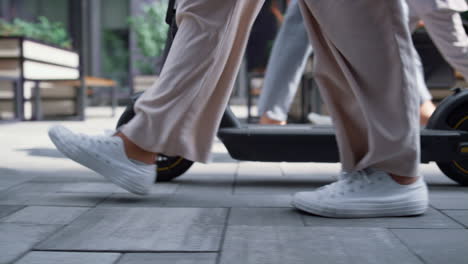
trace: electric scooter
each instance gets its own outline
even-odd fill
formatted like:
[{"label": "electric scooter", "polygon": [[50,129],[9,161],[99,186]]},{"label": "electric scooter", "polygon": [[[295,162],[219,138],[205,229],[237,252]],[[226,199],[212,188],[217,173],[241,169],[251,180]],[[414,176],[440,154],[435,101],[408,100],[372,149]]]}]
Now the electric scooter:
[{"label": "electric scooter", "polygon": [[[339,155],[333,127],[328,127],[298,124],[300,125],[273,126],[242,124],[228,107],[223,116],[217,135],[227,149],[232,158],[242,161],[285,162],[325,162],[334,163],[339,162]],[[421,163],[435,162],[444,174],[461,185],[468,186],[468,89],[457,88],[439,104],[425,129],[421,129]],[[157,181],[170,181],[183,174],[192,166],[193,162],[182,157],[173,157],[160,154],[156,162],[157,166]],[[136,115],[133,108],[135,102],[142,93],[135,95],[118,121],[117,128],[128,122]],[[176,30],[174,19],[174,10],[170,7],[168,11],[167,21],[171,26],[170,36],[174,37]],[[167,48],[171,45],[172,39],[168,38]]]}]

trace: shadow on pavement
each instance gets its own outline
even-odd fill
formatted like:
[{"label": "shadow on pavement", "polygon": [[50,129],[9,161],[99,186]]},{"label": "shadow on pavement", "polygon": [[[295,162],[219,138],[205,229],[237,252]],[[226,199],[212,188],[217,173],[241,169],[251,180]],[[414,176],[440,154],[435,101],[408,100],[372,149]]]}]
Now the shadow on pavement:
[{"label": "shadow on pavement", "polygon": [[31,156],[47,157],[54,158],[66,158],[64,155],[57,150],[52,148],[30,148],[26,149],[16,149],[16,151],[27,152],[28,155]]}]

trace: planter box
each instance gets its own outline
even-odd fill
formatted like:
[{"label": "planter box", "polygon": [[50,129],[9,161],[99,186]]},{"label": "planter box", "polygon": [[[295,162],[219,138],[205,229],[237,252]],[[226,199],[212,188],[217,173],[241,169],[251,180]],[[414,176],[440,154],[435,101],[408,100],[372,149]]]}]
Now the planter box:
[{"label": "planter box", "polygon": [[[5,116],[8,116],[8,109],[14,109],[14,104],[21,101],[21,113],[16,113],[18,119],[30,119],[35,116],[34,109],[38,110],[38,105],[41,104],[41,115],[62,115],[77,114],[77,108],[79,93],[76,87],[61,87],[53,85],[53,81],[60,80],[80,80],[80,58],[78,53],[72,50],[65,49],[23,37],[0,37],[0,78],[17,80],[19,84],[17,88],[12,85],[7,85],[5,80],[2,81],[0,87],[0,102],[11,107],[2,107],[0,110],[0,119]],[[36,82],[40,88],[36,91]],[[21,98],[15,100],[17,96]]]}]

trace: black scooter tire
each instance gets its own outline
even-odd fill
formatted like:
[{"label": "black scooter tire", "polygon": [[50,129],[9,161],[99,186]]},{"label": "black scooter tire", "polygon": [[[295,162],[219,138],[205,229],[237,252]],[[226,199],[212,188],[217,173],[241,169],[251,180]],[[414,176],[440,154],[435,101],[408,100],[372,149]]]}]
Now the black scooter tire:
[{"label": "black scooter tire", "polygon": [[[468,90],[458,90],[456,94],[446,99],[451,105],[447,104],[445,106],[443,101],[440,105],[439,113],[434,113],[434,118],[431,118],[427,128],[434,129],[453,129],[457,130],[468,131]],[[468,186],[468,158],[461,160],[453,160],[449,162],[438,162],[436,163],[440,169],[446,176],[463,186]]]},{"label": "black scooter tire", "polygon": [[[177,156],[173,157],[171,156],[167,156],[163,154],[159,154],[158,158],[155,162],[157,166],[156,173],[157,173],[156,182],[169,182],[185,173],[193,164],[195,162]],[[119,119],[117,124],[117,128],[129,122],[135,115],[133,108],[135,100],[139,96],[136,96],[132,102],[128,105],[123,113]]]}]

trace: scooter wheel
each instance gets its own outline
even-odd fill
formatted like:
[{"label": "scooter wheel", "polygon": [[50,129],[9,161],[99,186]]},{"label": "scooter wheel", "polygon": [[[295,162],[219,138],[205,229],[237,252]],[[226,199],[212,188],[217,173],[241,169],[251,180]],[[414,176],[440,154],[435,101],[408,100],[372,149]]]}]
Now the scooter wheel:
[{"label": "scooter wheel", "polygon": [[[157,176],[156,182],[167,182],[172,180],[182,175],[193,165],[193,161],[188,160],[181,157],[175,156],[167,156],[163,154],[159,154],[157,159],[155,162],[157,166],[156,172]],[[117,124],[117,128],[129,122],[135,115],[133,108],[134,102],[133,100],[132,103],[128,105],[124,112],[119,119]]]},{"label": "scooter wheel", "polygon": [[[447,176],[458,183],[463,186],[468,186],[468,158],[463,160],[453,160],[449,162],[436,162],[441,171]],[[452,128],[457,130],[468,131],[468,104],[463,104],[452,111],[447,117],[447,124]]]}]

